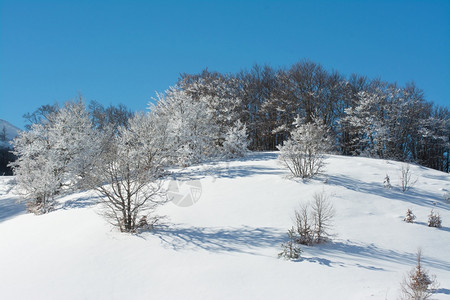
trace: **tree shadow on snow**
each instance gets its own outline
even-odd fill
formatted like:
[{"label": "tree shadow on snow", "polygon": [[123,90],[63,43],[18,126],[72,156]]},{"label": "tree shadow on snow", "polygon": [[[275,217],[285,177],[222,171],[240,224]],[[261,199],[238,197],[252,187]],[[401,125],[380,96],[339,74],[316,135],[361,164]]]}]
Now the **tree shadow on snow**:
[{"label": "tree shadow on snow", "polygon": [[215,178],[223,178],[232,179],[237,178],[250,177],[260,175],[283,175],[286,173],[281,170],[277,168],[267,167],[255,165],[231,166],[210,166],[200,169],[191,170],[187,170],[182,172],[173,174],[170,179],[177,180],[199,180],[203,179],[208,176]]},{"label": "tree shadow on snow", "polygon": [[5,199],[0,199],[0,222],[2,222],[6,220],[14,217],[18,215],[22,214],[26,212],[26,207],[25,203],[18,203],[16,199],[12,198],[3,198]]},{"label": "tree shadow on snow", "polygon": [[450,289],[442,288],[437,289],[435,290],[435,294],[441,294],[450,295]]},{"label": "tree shadow on snow", "polygon": [[99,197],[97,196],[83,196],[85,197],[81,197],[74,199],[68,200],[63,203],[62,204],[61,209],[65,210],[68,209],[73,209],[90,207],[99,203]]},{"label": "tree shadow on snow", "polygon": [[201,249],[213,252],[235,252],[255,254],[255,248],[280,247],[281,243],[285,240],[286,233],[274,228],[266,227],[258,227],[258,228],[246,226],[237,228],[217,228],[195,227],[164,226],[156,228],[153,234],[159,237],[163,244],[175,250],[190,249]]},{"label": "tree shadow on snow", "polygon": [[[439,230],[443,231],[450,232],[450,228],[448,227],[439,227],[441,228],[435,227],[431,227],[429,228],[434,228],[435,230]],[[429,227],[427,223],[418,221],[414,221],[414,224],[416,224],[424,226]]]},{"label": "tree shadow on snow", "polygon": [[[374,270],[384,270],[383,268],[371,266],[378,261],[381,265],[385,262],[390,262],[405,265],[409,265],[414,266],[416,263],[416,253],[399,252],[394,250],[380,248],[373,244],[358,244],[346,239],[346,242],[337,241],[321,245],[314,247],[314,254],[318,256],[332,257],[338,259],[340,258],[345,259],[349,259],[354,262],[356,266]],[[445,261],[424,256],[423,261],[427,266],[448,271],[450,271],[450,265]],[[373,264],[368,266],[367,264]]]},{"label": "tree shadow on snow", "polygon": [[421,206],[432,207],[436,207],[442,209],[449,210],[449,206],[443,203],[442,196],[439,194],[431,194],[428,192],[423,192],[419,189],[413,188],[403,193],[395,188],[389,189],[384,188],[381,183],[369,183],[361,181],[357,179],[342,175],[337,176],[335,175],[328,176],[327,184],[332,185],[341,186],[347,189],[359,192],[383,197],[389,199],[394,199],[403,201]]}]

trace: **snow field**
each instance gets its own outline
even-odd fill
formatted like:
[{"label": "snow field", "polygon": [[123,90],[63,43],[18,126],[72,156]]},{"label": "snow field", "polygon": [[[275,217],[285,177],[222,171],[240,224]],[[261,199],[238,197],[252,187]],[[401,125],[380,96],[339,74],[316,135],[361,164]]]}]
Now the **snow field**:
[{"label": "snow field", "polygon": [[[410,190],[403,194],[399,187],[401,163],[375,159],[333,156],[326,158],[325,175],[309,181],[292,180],[277,159],[277,153],[252,153],[243,159],[196,166],[177,172],[177,178],[195,178],[201,181],[202,191],[200,198],[193,206],[179,207],[170,202],[157,212],[169,217],[156,231],[132,235],[124,234],[111,227],[99,213],[100,207],[95,204],[95,193],[85,192],[63,197],[57,210],[46,215],[36,216],[23,213],[23,206],[13,204],[17,198],[7,186],[6,178],[0,179],[0,289],[3,299],[364,299],[398,299],[399,285],[403,275],[415,266],[415,253],[418,247],[422,247],[424,267],[437,276],[440,287],[435,299],[450,299],[450,206],[443,199],[444,190],[450,190],[450,175],[418,166],[410,166],[418,181]],[[302,246],[302,259],[298,261],[287,261],[276,257],[287,236],[286,232],[293,224],[294,211],[301,203],[311,200],[314,193],[325,191],[336,210],[333,242],[312,247]],[[427,218],[432,208],[440,213],[444,226],[440,229],[426,227]],[[404,223],[403,219],[409,207],[417,217],[415,224]],[[382,184],[386,173],[390,176],[393,189],[385,189]]]}]

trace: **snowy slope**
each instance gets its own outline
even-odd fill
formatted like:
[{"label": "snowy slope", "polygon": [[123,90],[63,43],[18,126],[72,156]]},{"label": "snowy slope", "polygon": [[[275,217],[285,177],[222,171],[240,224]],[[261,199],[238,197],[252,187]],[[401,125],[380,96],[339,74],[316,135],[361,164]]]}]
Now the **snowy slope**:
[{"label": "snowy slope", "polygon": [[2,134],[4,129],[5,129],[6,141],[4,141],[0,140],[0,148],[6,148],[10,147],[10,146],[9,142],[13,140],[19,133],[20,129],[8,122],[2,119],[0,119],[0,134]]},{"label": "snowy slope", "polygon": [[[287,173],[278,162],[276,153],[250,154],[246,159],[197,166],[178,172],[177,180],[195,179],[201,186],[201,193],[194,206],[182,207],[169,203],[158,212],[170,218],[155,232],[130,235],[117,232],[98,213],[94,194],[86,192],[64,197],[60,208],[50,214],[39,216],[19,213],[23,209],[12,204],[16,197],[4,181],[0,182],[0,249],[0,289],[2,299],[397,299],[399,295],[399,284],[404,274],[415,265],[415,253],[418,247],[422,247],[424,267],[436,276],[441,285],[435,299],[450,299],[450,207],[443,199],[444,192],[450,189],[450,175],[418,166],[410,167],[418,180],[410,191],[403,193],[399,190],[400,163],[375,159],[331,156],[327,159],[326,176],[306,182],[287,179]],[[293,213],[300,203],[310,200],[315,192],[325,191],[330,197],[336,211],[333,243],[310,247],[303,246],[303,260],[287,261],[277,258],[288,229],[292,226]],[[432,208],[439,212],[443,220],[443,228],[439,229],[426,227],[427,216]],[[417,215],[417,223],[409,224],[402,221],[408,207]],[[393,190],[384,189],[382,183],[386,173],[390,175]]]}]

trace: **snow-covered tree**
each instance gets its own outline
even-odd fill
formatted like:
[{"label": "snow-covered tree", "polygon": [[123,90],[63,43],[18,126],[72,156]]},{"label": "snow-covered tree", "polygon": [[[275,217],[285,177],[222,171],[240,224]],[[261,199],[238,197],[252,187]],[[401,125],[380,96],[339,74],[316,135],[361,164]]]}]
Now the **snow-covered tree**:
[{"label": "snow-covered tree", "polygon": [[139,114],[128,121],[128,127],[120,126],[117,133],[113,138],[114,142],[110,144],[108,151],[103,151],[97,159],[93,169],[90,173],[90,181],[95,189],[101,195],[101,202],[105,207],[105,215],[111,223],[124,232],[134,232],[141,227],[152,226],[156,220],[155,209],[167,201],[161,186],[161,178],[163,174],[166,160],[165,144],[167,139],[165,127],[157,123],[157,119],[144,114]]},{"label": "snow-covered tree", "polygon": [[230,128],[226,134],[224,143],[223,144],[223,151],[227,157],[242,157],[248,150],[248,145],[247,128],[245,124],[243,124],[238,120],[234,126]]},{"label": "snow-covered tree", "polygon": [[291,138],[282,145],[278,146],[280,153],[279,158],[283,164],[287,167],[294,177],[309,178],[314,176],[320,173],[324,166],[324,154],[330,149],[331,145],[325,126],[317,123],[318,122],[302,124],[300,118],[297,118],[295,125],[297,126],[291,133]]},{"label": "snow-covered tree", "polygon": [[428,226],[430,227],[434,227],[441,228],[442,226],[442,222],[439,213],[437,213],[432,210],[431,210],[430,214],[428,217]]},{"label": "snow-covered tree", "polygon": [[366,154],[370,156],[382,156],[384,149],[384,145],[388,136],[388,130],[385,119],[384,108],[387,96],[381,88],[376,88],[372,91],[363,90],[358,93],[358,105],[355,107],[350,107],[344,110],[346,115],[339,121],[349,127],[354,138],[353,144],[358,145],[357,152],[356,154]]},{"label": "snow-covered tree", "polygon": [[414,223],[414,221],[416,218],[416,217],[413,213],[411,209],[407,209],[406,215],[404,219],[405,222],[410,223]]},{"label": "snow-covered tree", "polygon": [[160,123],[166,123],[173,163],[180,165],[185,166],[200,162],[206,158],[216,155],[218,147],[217,139],[218,135],[218,129],[216,125],[213,121],[213,115],[211,110],[207,107],[206,102],[201,99],[195,99],[187,94],[186,91],[173,87],[166,91],[165,96],[158,95],[158,102],[156,106],[151,106],[150,109],[155,112],[155,117],[161,119]]},{"label": "snow-covered tree", "polygon": [[392,187],[391,183],[390,182],[390,178],[387,173],[383,182],[383,184],[384,188],[391,189]]},{"label": "snow-covered tree", "polygon": [[91,126],[84,104],[80,101],[66,103],[64,107],[58,109],[54,112],[49,113],[44,119],[39,119],[41,123],[32,125],[29,131],[22,132],[13,142],[14,154],[18,156],[18,160],[11,164],[13,168],[17,183],[24,199],[28,202],[29,210],[38,213],[45,213],[52,209],[55,196],[76,187],[89,170],[93,160],[99,151],[96,141],[96,135]]}]

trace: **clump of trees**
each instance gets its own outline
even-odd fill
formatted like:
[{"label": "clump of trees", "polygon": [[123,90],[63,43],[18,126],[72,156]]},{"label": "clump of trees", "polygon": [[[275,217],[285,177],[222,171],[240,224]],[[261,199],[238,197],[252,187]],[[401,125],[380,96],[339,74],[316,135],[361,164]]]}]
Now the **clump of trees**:
[{"label": "clump of trees", "polygon": [[30,211],[36,214],[47,213],[55,207],[57,198],[67,193],[86,188],[95,189],[100,195],[100,202],[105,206],[104,215],[123,232],[134,232],[143,227],[151,228],[158,218],[155,211],[158,206],[164,204],[167,200],[161,187],[167,168],[174,165],[186,166],[219,156],[236,157],[244,155],[247,149],[246,125],[237,120],[225,119],[209,106],[221,104],[208,95],[197,97],[175,86],[167,91],[149,113],[133,114],[122,105],[105,107],[93,101],[87,108],[82,98],[59,105],[46,105],[25,116],[30,123],[27,131],[22,132],[14,141],[14,154],[18,156],[18,160],[10,164],[14,171],[19,190]]},{"label": "clump of trees", "polygon": [[283,250],[278,256],[290,259],[297,259],[301,253],[300,245],[304,245],[311,246],[317,244],[328,242],[333,233],[331,233],[335,211],[333,206],[329,200],[329,198],[324,192],[313,194],[313,200],[302,205],[299,210],[295,210],[295,226],[288,231],[289,241],[282,245]]},{"label": "clump of trees", "polygon": [[28,131],[23,131],[14,141],[14,154],[19,158],[11,164],[15,175],[19,190],[27,201],[28,209],[37,214],[45,213],[53,209],[55,197],[77,186],[89,171],[90,166],[99,151],[96,134],[92,129],[88,114],[83,103],[79,101],[65,103],[63,107],[53,111],[47,110],[39,119],[39,123],[33,123]]}]

